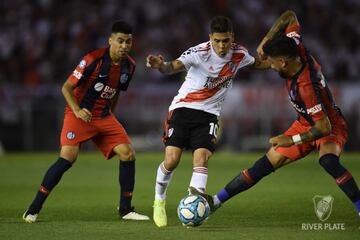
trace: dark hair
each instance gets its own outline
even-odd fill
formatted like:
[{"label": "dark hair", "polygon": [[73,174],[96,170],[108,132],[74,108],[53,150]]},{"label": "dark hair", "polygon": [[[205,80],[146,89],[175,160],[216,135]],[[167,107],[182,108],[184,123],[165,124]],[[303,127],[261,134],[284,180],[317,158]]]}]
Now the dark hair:
[{"label": "dark hair", "polygon": [[233,32],[233,26],[231,21],[228,17],[222,16],[216,16],[211,20],[210,27],[210,32],[213,33],[220,33]]},{"label": "dark hair", "polygon": [[264,44],[263,49],[265,55],[268,55],[272,57],[288,57],[293,58],[291,57],[295,57],[299,56],[298,47],[294,39],[288,37],[284,35],[279,35],[272,38],[274,39],[269,40]]},{"label": "dark hair", "polygon": [[112,33],[117,33],[132,34],[133,30],[131,25],[128,23],[124,21],[120,20],[113,23],[112,28]]}]

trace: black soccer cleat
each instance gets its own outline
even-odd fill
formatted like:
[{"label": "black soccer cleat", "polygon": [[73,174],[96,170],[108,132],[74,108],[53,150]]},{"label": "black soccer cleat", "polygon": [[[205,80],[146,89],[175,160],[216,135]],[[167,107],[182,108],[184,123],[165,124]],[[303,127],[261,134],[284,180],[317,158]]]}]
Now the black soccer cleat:
[{"label": "black soccer cleat", "polygon": [[201,192],[196,189],[196,188],[189,186],[188,191],[190,195],[199,195],[203,197],[208,202],[210,209],[211,213],[215,212],[220,206],[220,205],[215,206],[214,203],[213,197],[211,195],[204,193]]}]

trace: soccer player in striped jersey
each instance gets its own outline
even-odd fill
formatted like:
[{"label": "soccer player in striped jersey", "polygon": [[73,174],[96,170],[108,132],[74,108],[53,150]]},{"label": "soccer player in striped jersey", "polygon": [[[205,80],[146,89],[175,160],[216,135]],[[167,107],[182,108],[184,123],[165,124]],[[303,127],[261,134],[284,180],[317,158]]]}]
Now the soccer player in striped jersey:
[{"label": "soccer player in striped jersey", "polygon": [[36,222],[39,213],[47,197],[60,180],[63,174],[73,165],[77,158],[81,144],[91,139],[108,160],[116,155],[120,159],[119,170],[120,195],[119,212],[121,219],[138,220],[149,220],[147,216],[137,213],[131,205],[135,179],[135,154],[128,136],[122,125],[118,122],[113,113],[119,96],[120,91],[126,91],[135,69],[135,61],[128,55],[132,45],[132,28],[127,22],[118,21],[113,24],[111,34],[108,40],[109,47],[97,49],[91,52],[84,57],[62,87],[62,92],[67,103],[61,135],[61,147],[59,159],[47,170],[39,189],[33,201],[23,216],[24,221],[30,223]]},{"label": "soccer player in striped jersey", "polygon": [[[270,138],[269,142],[272,146],[268,152],[251,167],[244,170],[231,181],[213,197],[205,195],[214,210],[234,196],[252,187],[264,177],[286,165],[304,157],[314,150],[319,150],[319,162],[326,172],[333,177],[336,183],[354,205],[360,215],[360,191],[350,172],[340,163],[339,158],[348,137],[346,121],[335,103],[330,90],[321,71],[320,65],[304,46],[301,36],[299,23],[294,12],[286,11],[274,24],[259,46],[258,51],[259,56],[269,62],[272,69],[276,71],[285,79],[290,101],[298,117],[288,130],[277,136]],[[191,189],[194,194],[196,189]]]},{"label": "soccer player in striped jersey", "polygon": [[[184,52],[178,59],[171,61],[165,61],[161,55],[148,55],[147,60],[147,67],[156,69],[165,74],[171,74],[183,71],[188,71],[185,80],[169,107],[168,117],[165,122],[165,130],[163,140],[165,147],[165,159],[158,167],[156,180],[153,219],[157,227],[165,227],[167,223],[165,204],[166,196],[166,190],[174,171],[180,160],[183,150],[187,148],[193,152],[193,173],[189,185],[201,192],[205,191],[208,175],[208,161],[215,149],[218,125],[218,117],[227,92],[231,88],[233,79],[238,70],[246,66],[254,64],[255,60],[244,47],[234,42],[234,35],[231,21],[227,17],[219,16],[212,19],[210,26],[210,40],[193,47]],[[263,66],[255,64],[259,69]]]}]

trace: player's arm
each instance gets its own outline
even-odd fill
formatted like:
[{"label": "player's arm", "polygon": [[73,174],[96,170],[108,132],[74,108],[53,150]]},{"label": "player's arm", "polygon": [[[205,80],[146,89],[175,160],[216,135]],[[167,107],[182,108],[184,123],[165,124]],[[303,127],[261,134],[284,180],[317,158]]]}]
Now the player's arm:
[{"label": "player's arm", "polygon": [[147,60],[146,66],[149,68],[158,69],[161,73],[168,74],[172,74],[184,71],[186,70],[185,65],[179,60],[168,61],[164,61],[164,58],[160,55],[154,56],[156,55],[149,55],[146,60]]},{"label": "player's arm", "polygon": [[307,132],[300,134],[299,134],[292,136],[292,141],[293,139],[294,144],[300,144],[306,142],[310,142],[329,135],[331,132],[331,124],[327,116],[315,122],[315,125]]},{"label": "player's arm", "polygon": [[77,118],[79,118],[86,122],[90,122],[91,120],[92,115],[90,111],[88,109],[84,108],[81,109],[73,93],[74,88],[74,84],[69,80],[68,80],[63,84],[62,89],[62,93],[67,103]]},{"label": "player's arm", "polygon": [[257,51],[260,57],[262,57],[264,54],[262,49],[264,44],[269,40],[271,39],[281,31],[283,31],[287,26],[295,24],[299,25],[296,15],[293,11],[289,10],[287,10],[279,17],[268,32],[259,45],[257,49]]},{"label": "player's arm", "polygon": [[279,135],[270,139],[269,142],[274,148],[281,147],[288,147],[297,144],[307,143],[318,139],[327,136],[331,133],[331,124],[327,116],[325,116],[325,117],[315,122],[314,126],[308,131],[304,133],[300,134],[292,135],[294,136]]}]

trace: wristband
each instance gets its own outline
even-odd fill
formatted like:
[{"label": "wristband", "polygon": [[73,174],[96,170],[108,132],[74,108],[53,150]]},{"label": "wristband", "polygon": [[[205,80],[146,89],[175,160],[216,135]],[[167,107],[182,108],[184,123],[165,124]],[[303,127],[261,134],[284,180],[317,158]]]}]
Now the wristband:
[{"label": "wristband", "polygon": [[302,140],[300,134],[295,134],[297,135],[293,135],[292,138],[293,141],[295,145],[297,145],[302,144]]}]

